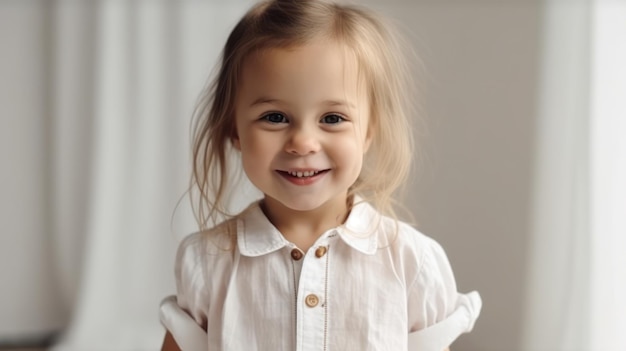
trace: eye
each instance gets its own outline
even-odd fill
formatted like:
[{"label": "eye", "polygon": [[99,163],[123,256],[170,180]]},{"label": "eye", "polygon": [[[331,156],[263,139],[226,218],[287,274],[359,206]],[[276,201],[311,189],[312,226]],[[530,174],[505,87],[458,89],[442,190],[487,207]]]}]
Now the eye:
[{"label": "eye", "polygon": [[340,115],[336,114],[330,114],[323,117],[322,116],[321,122],[325,124],[337,124],[342,122],[346,120],[345,118]]},{"label": "eye", "polygon": [[265,115],[260,118],[270,123],[276,124],[283,123],[287,123],[288,121],[284,114],[275,112],[273,112]]}]

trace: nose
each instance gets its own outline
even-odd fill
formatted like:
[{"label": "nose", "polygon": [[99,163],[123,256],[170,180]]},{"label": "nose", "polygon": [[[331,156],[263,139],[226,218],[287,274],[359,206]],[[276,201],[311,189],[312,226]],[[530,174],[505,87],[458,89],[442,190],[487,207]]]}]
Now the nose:
[{"label": "nose", "polygon": [[298,155],[302,156],[319,152],[321,148],[321,145],[318,137],[315,131],[303,126],[299,128],[295,129],[291,132],[287,141],[285,145],[285,151],[289,153],[294,155]]}]

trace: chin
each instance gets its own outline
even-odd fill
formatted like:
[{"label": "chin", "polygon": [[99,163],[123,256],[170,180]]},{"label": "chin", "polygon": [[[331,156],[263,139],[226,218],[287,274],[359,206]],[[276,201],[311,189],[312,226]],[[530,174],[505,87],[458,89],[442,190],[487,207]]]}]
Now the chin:
[{"label": "chin", "polygon": [[328,202],[328,199],[322,198],[319,195],[319,193],[313,193],[309,194],[302,194],[291,196],[286,196],[282,197],[280,196],[274,197],[270,196],[272,202],[277,203],[281,206],[292,211],[306,212],[315,210],[321,207]]},{"label": "chin", "polygon": [[310,211],[314,210],[320,207],[324,203],[318,200],[316,201],[314,200],[308,201],[297,200],[287,201],[280,201],[282,205],[292,210],[297,211],[303,212]]}]

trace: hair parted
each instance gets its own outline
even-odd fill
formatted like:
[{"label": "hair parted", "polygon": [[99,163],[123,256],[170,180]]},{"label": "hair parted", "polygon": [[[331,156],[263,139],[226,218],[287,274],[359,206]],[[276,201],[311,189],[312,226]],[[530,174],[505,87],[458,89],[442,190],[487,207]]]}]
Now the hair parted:
[{"label": "hair parted", "polygon": [[244,60],[253,52],[271,48],[290,48],[303,45],[315,39],[333,40],[352,52],[357,59],[359,78],[365,83],[370,103],[370,127],[373,134],[372,142],[364,160],[361,174],[349,191],[349,195],[358,195],[375,206],[382,213],[395,217],[393,193],[404,184],[410,170],[413,146],[409,115],[412,111],[413,91],[410,79],[409,68],[397,34],[373,12],[356,6],[337,4],[322,0],[271,0],[258,3],[248,11],[232,30],[224,47],[216,76],[203,92],[194,114],[192,149],[192,173],[189,190],[195,215],[201,230],[208,228],[219,219],[231,217],[224,202],[230,196],[227,190],[233,177],[229,165],[233,161],[231,140],[235,132],[235,103],[240,74]]}]

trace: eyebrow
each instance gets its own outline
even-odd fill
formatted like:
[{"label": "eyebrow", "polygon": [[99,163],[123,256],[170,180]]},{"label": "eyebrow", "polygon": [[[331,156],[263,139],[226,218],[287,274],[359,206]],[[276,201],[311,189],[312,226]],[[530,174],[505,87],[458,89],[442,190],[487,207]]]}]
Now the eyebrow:
[{"label": "eyebrow", "polygon": [[251,102],[250,107],[252,107],[256,105],[268,103],[282,103],[282,101],[281,100],[264,97],[261,97],[257,99],[252,103]]},{"label": "eyebrow", "polygon": [[[322,105],[333,106],[343,106],[351,108],[356,110],[356,105],[350,101],[346,100],[325,100],[321,102]],[[287,103],[281,100],[265,97],[260,97],[250,104],[250,108],[257,105],[269,103],[269,104],[273,103],[280,104],[285,104]]]}]

